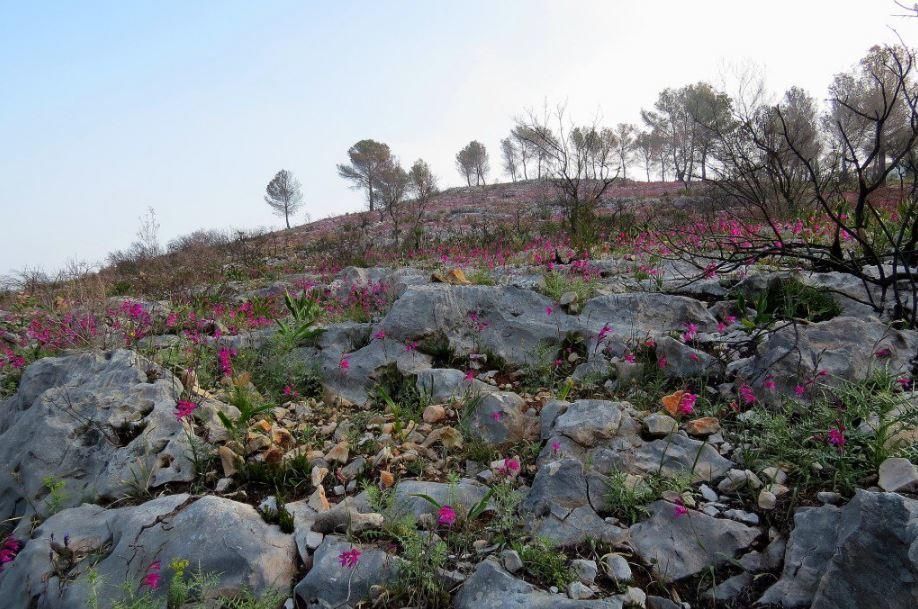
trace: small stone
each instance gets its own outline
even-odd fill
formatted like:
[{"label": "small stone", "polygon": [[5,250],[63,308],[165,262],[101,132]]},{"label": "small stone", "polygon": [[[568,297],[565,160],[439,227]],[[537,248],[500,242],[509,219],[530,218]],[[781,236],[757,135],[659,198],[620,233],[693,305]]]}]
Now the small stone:
[{"label": "small stone", "polygon": [[571,562],[571,567],[574,572],[582,583],[589,585],[593,584],[597,575],[598,569],[597,564],[594,560],[576,559]]},{"label": "small stone", "polygon": [[264,514],[270,514],[278,512],[277,500],[275,496],[268,496],[263,499],[259,504],[257,510]]},{"label": "small stone", "polygon": [[523,563],[521,558],[517,552],[511,549],[507,549],[501,552],[500,557],[504,568],[511,573],[518,573],[523,567]]},{"label": "small stone", "polygon": [[644,418],[643,422],[649,434],[653,436],[665,436],[678,430],[678,424],[676,420],[666,414],[660,413],[652,413]]},{"label": "small stone", "polygon": [[624,557],[619,554],[613,553],[605,554],[602,559],[605,569],[606,574],[618,583],[626,583],[632,580],[632,571],[628,562]]},{"label": "small stone", "polygon": [[562,294],[559,300],[559,304],[562,306],[566,306],[571,304],[577,301],[578,297],[576,293],[577,292],[569,291]]},{"label": "small stone", "polygon": [[686,430],[690,435],[702,437],[708,436],[721,430],[719,420],[715,417],[702,417],[691,420],[686,423]]},{"label": "small stone", "polygon": [[446,409],[441,405],[430,405],[425,408],[422,417],[424,422],[433,424],[443,420],[446,416]]},{"label": "small stone", "polygon": [[907,459],[903,458],[888,458],[881,463],[879,470],[879,487],[888,492],[913,492],[918,490],[918,468]]},{"label": "small stone", "polygon": [[719,500],[718,494],[706,484],[702,484],[699,488],[700,493],[705,500],[709,502],[715,502]]},{"label": "small stone", "polygon": [[574,600],[588,599],[594,597],[594,592],[586,585],[579,581],[574,581],[569,584],[567,590],[568,597]]},{"label": "small stone", "polygon": [[779,484],[784,484],[787,480],[787,473],[782,469],[775,467],[766,467],[761,472],[763,476],[772,482]]},{"label": "small stone", "polygon": [[225,477],[229,478],[236,474],[238,470],[236,465],[241,461],[240,457],[226,446],[219,446],[218,453],[223,471]]},{"label": "small stone", "polygon": [[324,539],[324,534],[311,530],[306,533],[305,541],[307,548],[314,551],[320,546]]},{"label": "small stone", "polygon": [[325,460],[329,462],[329,463],[336,462],[344,464],[348,461],[349,453],[349,446],[347,442],[343,440],[336,444],[325,456]]},{"label": "small stone", "polygon": [[223,477],[225,478],[220,478],[217,482],[215,486],[215,492],[222,493],[226,491],[232,483],[232,479],[228,477]]},{"label": "small stone", "polygon": [[281,427],[277,427],[272,430],[271,437],[273,443],[286,451],[292,448],[297,444],[293,436],[287,429]]},{"label": "small stone", "polygon": [[317,512],[324,512],[328,510],[330,506],[323,486],[319,486],[309,498],[308,501],[308,506]]},{"label": "small stone", "polygon": [[379,475],[380,483],[383,488],[391,488],[394,484],[395,480],[394,476],[391,472],[386,470],[382,470]]},{"label": "small stone", "polygon": [[329,472],[328,468],[317,465],[312,468],[311,475],[311,481],[314,488],[321,486],[323,481]]},{"label": "small stone", "polygon": [[639,588],[633,587],[628,587],[622,599],[624,607],[636,607],[642,609],[646,607],[646,593]]},{"label": "small stone", "polygon": [[759,508],[765,510],[771,510],[775,508],[777,499],[774,493],[764,489],[760,491],[757,502]]},{"label": "small stone", "polygon": [[830,491],[821,491],[816,494],[817,500],[824,504],[828,504],[835,505],[841,503],[842,497],[839,493]]},{"label": "small stone", "polygon": [[363,473],[366,468],[367,463],[365,457],[359,456],[345,467],[341,468],[340,473],[341,477],[346,481],[350,481],[353,480]]},{"label": "small stone", "polygon": [[263,459],[266,464],[273,465],[279,465],[283,461],[284,455],[284,451],[280,447],[276,446],[271,446],[263,455]]},{"label": "small stone", "polygon": [[759,518],[757,514],[736,509],[730,509],[723,512],[723,516],[749,525],[757,525],[759,522]]},{"label": "small stone", "polygon": [[333,488],[333,493],[337,496],[342,496],[346,494],[346,488],[344,485],[338,484],[340,485],[335,485]]}]

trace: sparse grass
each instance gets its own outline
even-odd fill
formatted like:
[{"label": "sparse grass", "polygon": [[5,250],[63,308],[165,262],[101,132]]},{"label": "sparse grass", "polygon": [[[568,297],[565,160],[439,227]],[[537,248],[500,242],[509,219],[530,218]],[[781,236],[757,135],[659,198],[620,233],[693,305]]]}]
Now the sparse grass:
[{"label": "sparse grass", "polygon": [[511,547],[519,554],[527,573],[539,582],[547,586],[555,586],[563,590],[568,584],[574,580],[574,575],[567,563],[567,558],[565,554],[554,548],[548,540],[537,539],[527,543],[515,542]]},{"label": "sparse grass", "polygon": [[[895,432],[901,427],[918,425],[918,408],[894,388],[894,382],[888,374],[880,373],[869,380],[856,383],[846,382],[834,389],[826,387],[811,404],[789,399],[776,406],[756,409],[736,423],[739,449],[736,456],[743,460],[745,466],[757,471],[769,465],[783,468],[788,472],[790,483],[802,493],[831,489],[847,495],[876,473],[879,464],[888,457],[910,455],[910,448],[895,441]],[[843,434],[844,445],[834,445],[830,433]]]},{"label": "sparse grass", "polygon": [[690,475],[680,476],[666,476],[658,474],[649,475],[639,479],[635,478],[630,480],[625,472],[614,472],[609,476],[607,492],[608,504],[612,515],[629,524],[635,523],[647,514],[645,506],[650,503],[660,498],[663,492],[670,491],[681,493],[689,489],[691,485],[691,479]]},{"label": "sparse grass", "polygon": [[487,269],[477,268],[467,273],[467,278],[472,284],[477,285],[491,286],[496,285],[496,282],[491,274]]},{"label": "sparse grass", "polygon": [[556,301],[560,300],[562,295],[568,292],[574,292],[577,296],[577,302],[584,303],[596,293],[598,282],[594,279],[588,279],[581,276],[553,271],[549,271],[543,275],[544,284],[543,293]]}]

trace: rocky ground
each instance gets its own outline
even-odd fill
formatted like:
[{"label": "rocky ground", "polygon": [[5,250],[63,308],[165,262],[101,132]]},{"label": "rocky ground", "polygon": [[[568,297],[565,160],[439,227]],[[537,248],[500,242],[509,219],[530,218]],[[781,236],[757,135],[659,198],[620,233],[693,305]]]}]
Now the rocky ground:
[{"label": "rocky ground", "polygon": [[[130,301],[120,309],[157,329],[124,348],[67,350],[27,365],[11,396],[0,402],[0,517],[9,531],[0,554],[0,597],[8,608],[176,607],[210,598],[212,607],[648,608],[721,607],[904,608],[918,606],[918,477],[916,363],[918,332],[897,329],[882,312],[863,305],[860,285],[839,274],[792,274],[762,269],[687,282],[691,269],[667,263],[649,278],[624,259],[606,258],[588,263],[559,259],[550,269],[521,265],[469,281],[462,269],[346,268],[324,287],[330,294],[367,294],[384,285],[386,297],[363,316],[320,322],[321,333],[291,340],[272,323],[192,334],[167,321],[177,312],[170,303]],[[235,286],[235,303],[304,285],[301,276]],[[129,335],[133,326],[108,319],[114,336]]]}]

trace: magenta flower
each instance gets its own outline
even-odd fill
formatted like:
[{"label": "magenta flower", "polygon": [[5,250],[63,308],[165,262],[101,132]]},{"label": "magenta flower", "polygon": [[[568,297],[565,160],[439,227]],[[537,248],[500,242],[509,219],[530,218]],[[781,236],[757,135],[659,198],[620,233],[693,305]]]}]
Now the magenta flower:
[{"label": "magenta flower", "polygon": [[552,306],[549,305],[545,307],[545,311],[547,316],[551,316],[553,314],[554,310]]},{"label": "magenta flower", "polygon": [[912,379],[908,377],[903,376],[896,379],[896,383],[900,386],[903,391],[907,390],[911,387],[912,383]]},{"label": "magenta flower", "polygon": [[769,375],[765,377],[763,382],[763,386],[766,390],[774,392],[776,388],[776,384],[773,377]]},{"label": "magenta flower", "polygon": [[680,401],[679,408],[680,413],[687,415],[693,414],[695,404],[698,398],[696,394],[686,392],[682,397]]},{"label": "magenta flower", "polygon": [[608,322],[601,328],[598,334],[597,338],[597,342],[599,343],[603,342],[608,335],[612,333],[612,329]]},{"label": "magenta flower", "polygon": [[805,395],[806,391],[806,387],[802,384],[797,384],[794,389],[794,393],[799,397],[803,397]]},{"label": "magenta flower", "polygon": [[448,505],[443,505],[438,512],[438,521],[437,519],[438,525],[450,527],[454,524],[457,518],[457,515],[454,509]]},{"label": "magenta flower", "polygon": [[496,422],[500,422],[503,416],[503,412],[498,410],[499,411],[495,411],[490,414],[490,418]]},{"label": "magenta flower", "polygon": [[634,354],[630,352],[626,352],[623,357],[624,361],[628,363],[633,364],[636,362],[636,358]]},{"label": "magenta flower", "polygon": [[232,358],[236,356],[237,352],[230,348],[224,346],[219,349],[217,356],[220,370],[224,376],[232,376],[233,370]]},{"label": "magenta flower", "polygon": [[556,456],[560,454],[561,446],[560,442],[558,440],[554,440],[551,444],[551,448],[552,454]]},{"label": "magenta flower", "polygon": [[382,328],[373,334],[373,339],[376,340],[384,340],[386,336],[385,332]]},{"label": "magenta flower", "polygon": [[681,503],[677,503],[674,507],[674,516],[677,518],[687,515],[688,511],[686,507]]},{"label": "magenta flower", "polygon": [[475,378],[475,371],[471,369],[465,373],[465,381],[472,382]]},{"label": "magenta flower", "polygon": [[13,536],[9,535],[0,546],[0,571],[1,573],[5,565],[13,561],[23,547],[23,543]]},{"label": "magenta flower", "polygon": [[757,399],[751,387],[747,383],[740,386],[738,391],[740,397],[744,403],[744,404],[749,405],[756,403]]},{"label": "magenta flower", "polygon": [[413,341],[409,340],[405,342],[405,351],[408,352],[412,352],[416,351],[418,347],[418,343]]},{"label": "magenta flower", "polygon": [[664,356],[660,356],[657,361],[657,364],[660,369],[662,369],[666,368],[668,362],[666,357]]},{"label": "magenta flower", "polygon": [[293,397],[297,397],[300,395],[294,387],[290,385],[286,385],[283,389],[283,395]]},{"label": "magenta flower", "polygon": [[151,590],[155,590],[159,587],[161,580],[160,570],[161,566],[160,561],[154,561],[147,569],[146,573],[142,579],[140,586],[143,587],[147,587]]},{"label": "magenta flower", "polygon": [[882,348],[876,351],[873,355],[878,359],[886,359],[892,356],[892,349],[888,348]]},{"label": "magenta flower", "polygon": [[353,568],[357,565],[361,555],[361,551],[357,547],[352,547],[351,549],[340,553],[338,558],[341,566],[347,568]]},{"label": "magenta flower", "polygon": [[845,446],[846,440],[844,433],[845,427],[838,422],[837,427],[829,428],[827,442],[831,445],[840,449]]},{"label": "magenta flower", "polygon": [[698,329],[698,325],[687,321],[684,325],[685,325],[686,329],[682,336],[682,340],[686,343],[690,342],[695,339]]},{"label": "magenta flower", "polygon": [[176,406],[174,413],[177,420],[181,421],[189,417],[198,406],[197,404],[189,400],[178,400]]},{"label": "magenta flower", "polygon": [[344,355],[340,360],[338,366],[340,371],[346,374],[350,368],[349,355]]}]

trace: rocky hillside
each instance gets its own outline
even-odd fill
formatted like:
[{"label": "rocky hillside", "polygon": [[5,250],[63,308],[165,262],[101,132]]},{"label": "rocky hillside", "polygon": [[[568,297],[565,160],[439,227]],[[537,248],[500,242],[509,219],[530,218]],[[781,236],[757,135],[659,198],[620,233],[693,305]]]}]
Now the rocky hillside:
[{"label": "rocky hillside", "polygon": [[[143,294],[112,296],[96,309],[76,302],[46,306],[23,294],[0,313],[2,388],[0,413],[0,597],[9,609],[99,607],[390,607],[648,609],[722,607],[903,608],[918,606],[918,391],[918,333],[897,327],[882,307],[867,306],[863,284],[845,275],[759,265],[692,279],[699,265],[665,260],[632,235],[586,257],[547,236],[504,245],[503,259],[463,257],[460,242],[390,266],[319,268],[293,256],[260,277],[237,277],[184,298],[157,300]],[[458,194],[440,217],[467,226]],[[312,247],[329,227],[319,223],[300,231]]]}]

